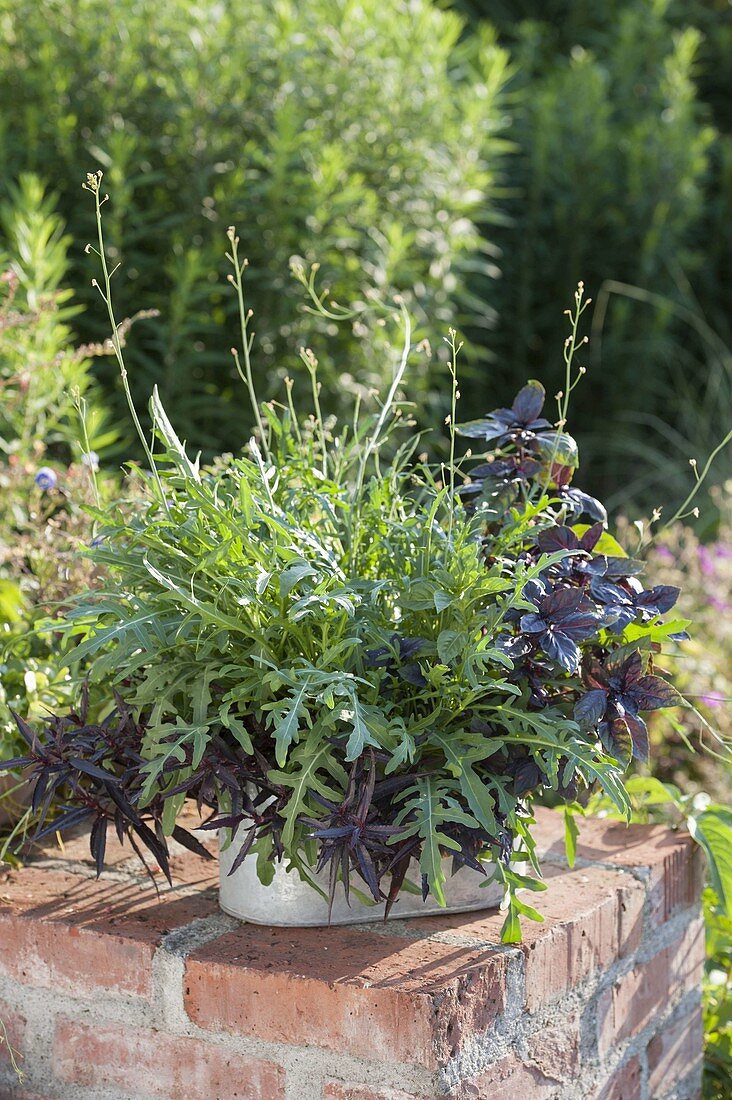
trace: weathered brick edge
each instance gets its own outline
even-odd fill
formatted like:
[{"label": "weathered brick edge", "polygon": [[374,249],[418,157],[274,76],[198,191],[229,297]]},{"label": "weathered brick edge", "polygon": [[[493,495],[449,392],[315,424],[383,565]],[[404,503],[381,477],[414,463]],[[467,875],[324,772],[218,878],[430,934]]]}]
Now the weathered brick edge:
[{"label": "weathered brick edge", "polygon": [[[0,1097],[9,1100],[132,1100],[152,1097],[229,1100],[413,1100],[444,1096],[467,1100],[693,1100],[700,1096],[701,1030],[699,995],[704,935],[698,907],[701,867],[696,850],[684,838],[656,829],[621,830],[595,821],[584,826],[575,871],[563,868],[559,842],[562,822],[546,814],[543,846],[552,869],[550,890],[539,899],[547,924],[527,928],[526,943],[513,949],[498,945],[499,915],[467,914],[289,936],[241,926],[218,912],[210,879],[196,882],[197,868],[181,855],[177,886],[157,903],[124,861],[97,885],[78,849],[25,869],[0,888],[0,1012],[16,1049],[23,1053],[26,1083],[18,1086],[0,1049]],[[342,981],[335,963],[318,977],[325,950],[360,956],[360,944],[375,966]],[[104,919],[108,898],[121,898],[118,913]],[[414,979],[420,969],[435,973],[435,980]],[[294,943],[299,953],[293,963],[286,949]]]}]

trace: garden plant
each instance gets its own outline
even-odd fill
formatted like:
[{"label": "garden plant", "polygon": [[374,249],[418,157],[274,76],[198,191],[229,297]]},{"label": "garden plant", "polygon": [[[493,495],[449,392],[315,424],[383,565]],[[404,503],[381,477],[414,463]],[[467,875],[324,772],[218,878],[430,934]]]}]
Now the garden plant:
[{"label": "garden plant", "polygon": [[[449,458],[431,464],[428,439],[415,432],[405,398],[410,370],[430,349],[415,341],[403,302],[384,321],[399,337],[390,387],[373,415],[356,407],[343,423],[321,414],[317,358],[306,348],[301,352],[311,383],[310,412],[298,414],[287,379],[282,401],[258,402],[251,369],[255,346],[239,237],[228,230],[230,281],[238,305],[241,341],[231,355],[250,403],[255,430],[244,450],[204,466],[186,450],[154,389],[149,406],[152,435],[133,401],[112,300],[112,275],[103,238],[101,173],[87,179],[96,212],[99,282],[130,413],[148,464],[123,500],[92,509],[97,534],[87,554],[105,576],[100,588],[70,597],[54,627],[64,639],[64,656],[80,688],[74,706],[40,726],[16,719],[27,748],[5,767],[28,769],[37,837],[86,824],[97,869],[103,868],[109,828],[169,874],[167,837],[209,854],[177,818],[189,799],[204,812],[203,828],[224,830],[239,847],[236,863],[252,858],[265,884],[281,863],[315,888],[313,872],[329,870],[329,892],[355,890],[391,911],[417,862],[423,894],[446,904],[451,863],[503,887],[506,943],[519,940],[521,918],[542,919],[525,892],[543,890],[531,804],[548,795],[564,807],[568,857],[574,861],[575,818],[593,793],[626,820],[634,811],[627,768],[649,755],[648,713],[690,705],[663,673],[663,647],[686,635],[687,620],[673,616],[678,587],[641,582],[643,565],[608,532],[604,506],[573,485],[579,454],[567,427],[570,396],[585,372],[576,359],[587,301],[581,283],[568,314],[564,382],[552,423],[540,382],[528,381],[509,406],[467,423],[458,422],[460,341],[448,332]],[[731,896],[724,817],[710,809],[691,826],[709,854],[720,904]],[[315,273],[296,264],[295,273],[317,314],[346,324],[351,316],[318,290]],[[89,711],[89,692],[107,700],[99,721]],[[458,439],[470,441],[468,454],[458,458]]]}]

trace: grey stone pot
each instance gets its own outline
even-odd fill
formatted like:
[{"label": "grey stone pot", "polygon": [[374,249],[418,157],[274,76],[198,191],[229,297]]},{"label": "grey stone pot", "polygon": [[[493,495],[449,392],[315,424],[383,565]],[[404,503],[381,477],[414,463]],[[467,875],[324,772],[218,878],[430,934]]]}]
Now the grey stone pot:
[{"label": "grey stone pot", "polygon": [[[274,879],[268,887],[259,882],[256,870],[256,856],[247,856],[233,875],[229,873],[244,839],[242,832],[242,838],[225,847],[221,836],[219,902],[224,912],[244,921],[261,925],[304,927],[366,923],[383,919],[383,905],[360,900],[352,888],[348,905],[342,883],[338,883],[330,921],[328,917],[328,870],[312,876],[327,897],[322,896],[300,878],[297,870],[288,871],[285,863],[275,865]],[[419,893],[402,892],[389,913],[389,920],[479,910],[498,906],[502,898],[502,888],[499,883],[489,882],[475,870],[463,866],[453,875],[451,858],[445,858],[445,894],[447,905],[444,909],[430,896],[424,903]],[[407,877],[418,889],[422,881],[418,862],[413,860]],[[524,865],[516,865],[516,870],[523,871]]]}]

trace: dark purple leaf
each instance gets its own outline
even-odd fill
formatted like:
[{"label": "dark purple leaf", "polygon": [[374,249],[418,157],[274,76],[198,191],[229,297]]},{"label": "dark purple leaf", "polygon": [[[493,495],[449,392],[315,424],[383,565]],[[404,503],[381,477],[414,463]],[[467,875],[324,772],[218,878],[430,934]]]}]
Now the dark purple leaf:
[{"label": "dark purple leaf", "polygon": [[248,854],[256,838],[256,832],[254,828],[250,828],[246,839],[242,844],[232,864],[227,877],[233,875],[239,868]]},{"label": "dark purple leaf", "polygon": [[539,786],[546,783],[546,775],[538,765],[532,759],[528,759],[521,762],[516,769],[514,778],[516,795],[520,797],[525,795],[534,790]]},{"label": "dark purple leaf", "polygon": [[0,761],[0,771],[8,771],[20,769],[27,767],[35,762],[35,757],[24,756],[26,757],[18,757],[7,760]]},{"label": "dark purple leaf", "polygon": [[188,850],[202,858],[210,861],[215,858],[209,850],[190,832],[179,825],[175,825],[172,834],[173,839],[175,840]]},{"label": "dark purple leaf", "polygon": [[574,672],[578,669],[580,661],[580,652],[574,641],[566,635],[557,630],[553,630],[542,637],[542,647],[545,653],[569,672]]},{"label": "dark purple leaf", "polygon": [[398,674],[400,678],[416,687],[426,687],[427,681],[418,663],[412,662],[403,666],[398,669]]},{"label": "dark purple leaf", "polygon": [[100,779],[106,782],[118,784],[119,780],[116,777],[103,769],[77,756],[71,756],[68,760],[70,767],[94,778]]},{"label": "dark purple leaf", "polygon": [[574,531],[566,526],[560,526],[541,531],[537,539],[537,543],[541,551],[545,553],[554,553],[563,550],[577,550],[581,548],[580,543]]},{"label": "dark purple leaf", "polygon": [[644,763],[648,759],[649,751],[649,742],[648,731],[645,722],[639,717],[635,715],[626,714],[624,719],[630,733],[635,758]]},{"label": "dark purple leaf", "polygon": [[364,881],[367,885],[375,901],[379,901],[381,896],[376,873],[373,862],[366,848],[362,845],[358,845],[355,849],[355,854],[359,870]]},{"label": "dark purple leaf", "polygon": [[591,552],[600,540],[604,531],[604,526],[602,522],[597,522],[587,529],[579,540],[581,548],[587,552]]},{"label": "dark purple leaf", "polygon": [[581,641],[587,639],[597,632],[598,626],[598,619],[597,615],[594,611],[572,614],[564,618],[560,623],[561,632],[570,638],[575,641]]},{"label": "dark purple leaf", "polygon": [[541,633],[545,632],[547,628],[547,624],[543,618],[537,613],[531,612],[522,616],[520,620],[520,629],[525,633]]},{"label": "dark purple leaf", "polygon": [[564,618],[578,611],[589,612],[593,610],[592,605],[580,588],[563,587],[554,589],[542,600],[539,610],[543,617],[557,623],[561,623]]},{"label": "dark purple leaf", "polygon": [[218,830],[224,828],[229,828],[236,829],[242,822],[242,817],[239,815],[230,815],[226,816],[217,816],[197,826],[201,830]]},{"label": "dark purple leaf", "polygon": [[[537,419],[543,407],[545,398],[545,391],[543,385],[536,380],[532,380],[519,391],[513,402],[511,411],[517,423],[525,425],[529,425]],[[544,421],[542,426],[549,426],[548,422]]]},{"label": "dark purple leaf", "polygon": [[666,585],[658,585],[639,594],[636,601],[638,607],[653,614],[665,614],[674,606],[681,591],[678,587]]},{"label": "dark purple leaf", "polygon": [[620,674],[623,693],[629,692],[639,680],[643,674],[643,664],[640,652],[636,650],[617,668],[611,657],[608,663],[608,671],[614,676],[617,670]]},{"label": "dark purple leaf", "polygon": [[683,698],[674,686],[659,676],[651,675],[641,676],[635,684],[633,690],[633,697],[638,710],[645,711],[683,705]]},{"label": "dark purple leaf", "polygon": [[16,724],[21,735],[28,745],[32,753],[36,753],[39,748],[38,740],[34,731],[25,720],[20,717],[12,708],[10,712]]},{"label": "dark purple leaf", "polygon": [[574,708],[574,718],[583,730],[593,730],[603,717],[605,713],[607,702],[607,691],[597,688],[589,691],[579,698]]},{"label": "dark purple leaf", "polygon": [[626,557],[605,557],[605,576],[615,578],[622,578],[639,575],[645,570],[645,563],[637,559]]},{"label": "dark purple leaf", "polygon": [[36,832],[34,836],[35,841],[39,841],[47,836],[57,832],[62,832],[82,824],[94,815],[94,811],[84,806],[68,810],[59,817],[50,822],[43,828]]},{"label": "dark purple leaf", "polygon": [[575,518],[585,514],[594,520],[607,525],[607,512],[599,501],[578,489],[572,488],[561,491],[561,498],[571,509]]},{"label": "dark purple leaf", "polygon": [[104,865],[104,860],[106,849],[107,826],[108,822],[106,816],[101,816],[96,819],[92,828],[90,836],[90,852],[95,862],[97,878],[101,875]]},{"label": "dark purple leaf", "polygon": [[144,822],[132,825],[134,831],[153,856],[161,870],[170,884],[172,885],[172,880],[169,865],[168,853],[165,846]]},{"label": "dark purple leaf", "polygon": [[498,438],[506,433],[506,425],[501,423],[490,417],[472,421],[462,424],[456,426],[456,432],[463,437],[479,439],[483,440],[487,442]]},{"label": "dark purple leaf", "polygon": [[601,741],[606,750],[623,764],[627,765],[631,761],[633,753],[633,746],[632,739],[628,725],[624,718],[617,717],[610,722],[602,722],[599,729]]}]

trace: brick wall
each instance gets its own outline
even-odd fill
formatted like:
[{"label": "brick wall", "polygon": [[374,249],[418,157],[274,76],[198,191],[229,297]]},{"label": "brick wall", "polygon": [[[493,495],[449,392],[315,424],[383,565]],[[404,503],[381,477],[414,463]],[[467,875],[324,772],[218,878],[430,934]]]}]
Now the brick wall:
[{"label": "brick wall", "polygon": [[703,955],[703,930],[699,916],[700,860],[689,839],[662,829],[585,822],[574,871],[562,864],[561,819],[547,811],[542,817],[550,889],[539,898],[546,922],[527,925],[522,946],[499,946],[500,915],[494,912],[427,918],[327,930],[274,929],[240,924],[217,911],[214,873],[182,849],[173,860],[175,886],[156,895],[125,851],[113,851],[113,867],[96,882],[81,839],[37,859],[31,866],[0,875],[0,1012],[27,1075],[22,1087],[13,1079],[6,1053],[0,1047],[0,1097],[21,1100],[150,1100],[407,1100],[443,1096],[464,1100],[688,1100],[699,1095],[701,1044],[699,986]]}]

